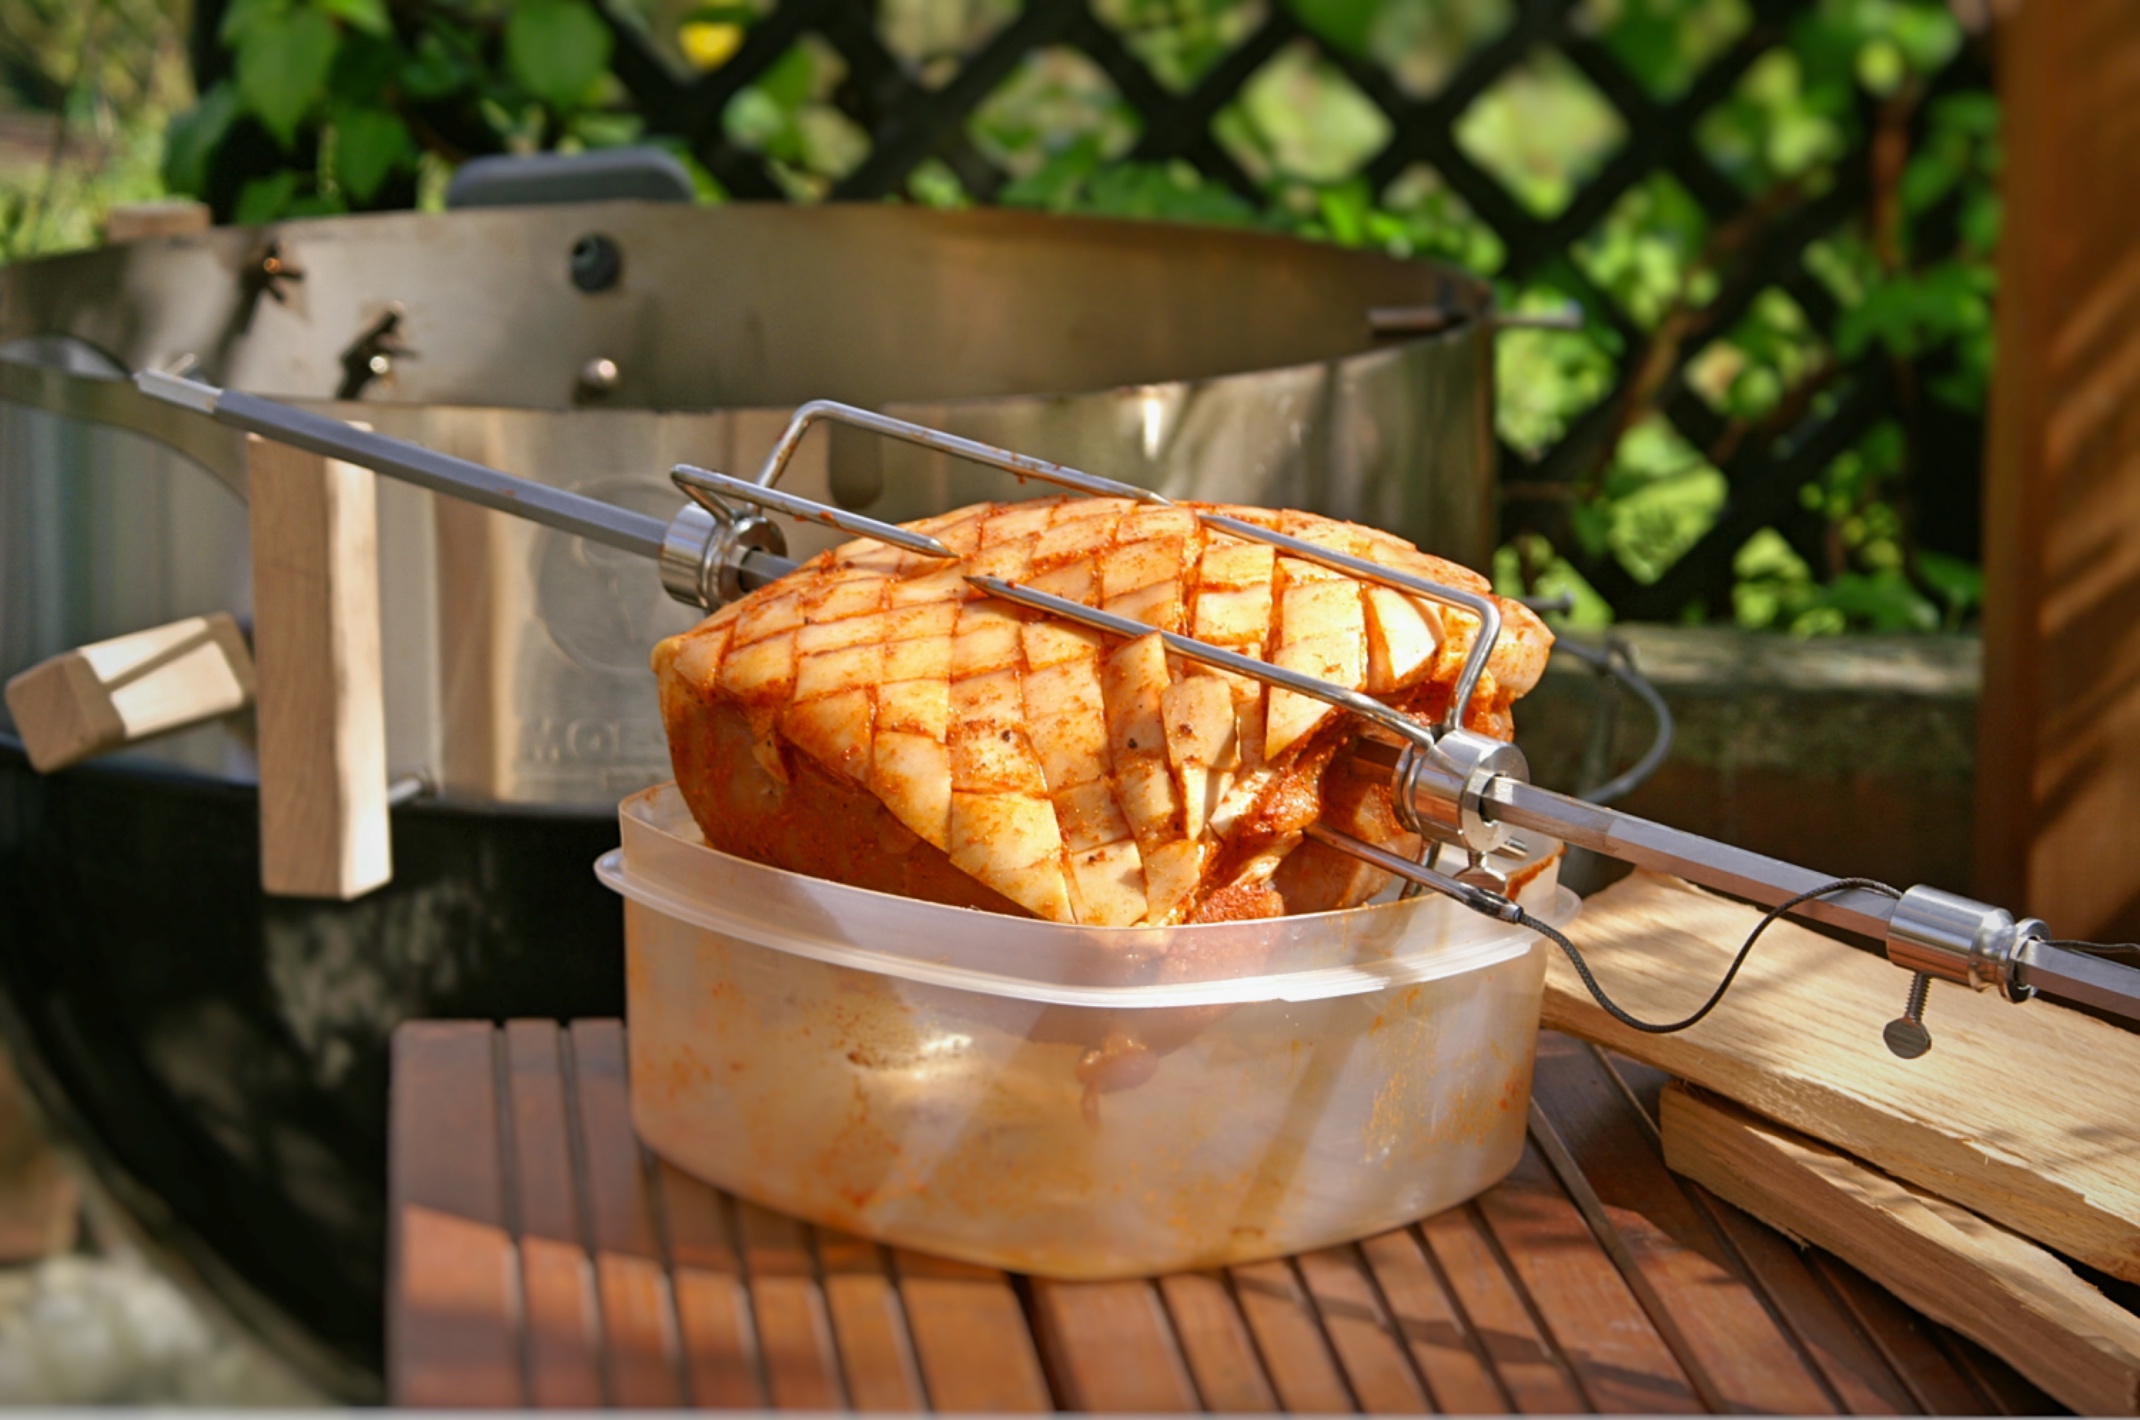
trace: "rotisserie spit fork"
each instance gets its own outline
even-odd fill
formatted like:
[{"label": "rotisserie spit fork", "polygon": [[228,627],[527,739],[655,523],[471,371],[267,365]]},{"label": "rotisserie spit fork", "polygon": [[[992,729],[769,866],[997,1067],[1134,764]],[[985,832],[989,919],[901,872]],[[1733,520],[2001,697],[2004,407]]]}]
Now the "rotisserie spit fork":
[{"label": "rotisserie spit fork", "polygon": [[[1500,613],[1490,598],[1397,571],[1227,516],[1199,511],[1206,527],[1470,614],[1480,623],[1442,723],[1426,727],[1365,694],[1168,631],[1158,632],[1175,655],[1328,703],[1369,723],[1358,758],[1388,773],[1398,818],[1428,846],[1424,861],[1416,863],[1320,825],[1308,831],[1316,840],[1481,912],[1531,926],[1560,944],[1604,1009],[1640,1030],[1676,1030],[1696,1022],[1719,1002],[1753,942],[1750,938],[1706,1005],[1678,1023],[1637,1022],[1609,1000],[1567,938],[1529,916],[1500,890],[1490,855],[1527,829],[1641,867],[1668,872],[1770,909],[1763,925],[1786,911],[1882,942],[1889,960],[1912,974],[1904,1012],[1884,1032],[1890,1050],[1911,1059],[1931,1047],[1923,1016],[1929,984],[1941,979],[2025,1002],[2040,991],[2140,1024],[2140,970],[2107,958],[2130,949],[2054,940],[2042,921],[1925,885],[1902,891],[1862,878],[1835,878],[1533,785],[1520,749],[1464,727],[1462,718],[1500,633]],[[690,500],[667,522],[257,396],[151,370],[134,377],[142,392],[242,430],[648,557],[674,598],[710,611],[793,570],[779,527],[753,508],[770,510],[927,555],[953,555],[924,534],[782,492],[776,485],[804,435],[818,422],[837,421],[1069,490],[1154,504],[1171,501],[1151,491],[847,405],[818,400],[797,409],[754,481],[679,464],[671,478]],[[1154,632],[1141,622],[1003,580],[979,575],[970,580],[987,594],[1107,633],[1132,638]]]}]

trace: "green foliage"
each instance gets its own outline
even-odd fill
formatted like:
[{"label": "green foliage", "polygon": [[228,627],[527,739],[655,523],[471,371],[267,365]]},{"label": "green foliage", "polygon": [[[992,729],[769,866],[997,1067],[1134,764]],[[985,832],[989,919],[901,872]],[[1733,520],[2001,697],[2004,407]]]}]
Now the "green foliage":
[{"label": "green foliage", "polygon": [[[1401,94],[1427,98],[1519,20],[1519,0],[1090,0],[1091,11],[1167,90],[1186,94],[1282,4],[1306,34],[1263,59],[1211,124],[1211,136],[1253,184],[1250,198],[1186,162],[1135,158],[1142,122],[1098,64],[1068,45],[1030,53],[969,116],[964,137],[1008,176],[993,200],[1045,210],[1252,226],[1458,264],[1496,281],[1501,306],[1528,312],[1592,303],[1577,331],[1507,330],[1495,341],[1499,436],[1528,459],[1556,451],[1566,515],[1512,541],[1496,561],[1496,577],[1546,592],[1569,587],[1585,620],[1610,616],[1581,573],[1616,566],[1639,583],[1654,582],[1715,523],[1734,459],[1829,411],[1849,381],[1883,366],[1903,393],[1900,416],[1836,459],[1803,492],[1802,517],[1739,548],[1733,604],[1706,610],[1793,633],[1967,625],[1982,597],[1975,568],[1917,545],[1903,490],[1917,477],[1926,411],[1981,412],[1991,367],[1999,112],[1989,93],[1931,89],[1965,41],[1945,0],[1800,0],[1784,12],[1782,39],[1749,64],[1685,136],[1748,199],[1746,213],[1720,224],[1662,167],[1639,180],[1557,257],[1512,274],[1503,242],[1439,171],[1417,162],[1378,187],[1360,176],[1396,136],[1345,66],[1375,66]],[[155,195],[153,131],[171,114],[160,160],[168,190],[209,196],[222,218],[250,221],[437,201],[452,168],[471,155],[638,142],[644,127],[612,73],[611,15],[636,26],[670,62],[703,72],[727,62],[774,0],[231,0],[222,28],[230,75],[195,98],[114,61],[96,26],[149,15],[167,66],[179,52],[166,0],[0,0],[0,74],[41,73],[34,101],[118,135],[93,181],[100,196]],[[1533,216],[1561,214],[1630,137],[1593,77],[1543,43],[1462,105],[1449,136],[1473,165]],[[820,201],[867,158],[872,141],[843,110],[846,61],[813,31],[736,93],[719,118],[726,141],[760,155],[790,198]],[[1677,97],[1756,24],[1754,0],[1574,0],[1571,21],[1659,101]],[[878,0],[877,36],[922,85],[940,87],[1021,11],[1021,0]],[[1804,270],[1761,271],[1761,294],[1725,319],[1712,308],[1719,292],[1744,282],[1769,230],[1843,182],[1870,177],[1870,203],[1805,249]],[[52,216],[73,180],[59,172],[42,186],[0,174],[0,238],[9,253],[91,238],[95,216]],[[1717,417],[1713,447],[1693,448],[1659,412],[1674,370]],[[942,149],[906,176],[905,198],[943,208],[974,201]],[[148,114],[140,142],[94,111]],[[719,188],[692,164],[707,199]]]},{"label": "green foliage", "polygon": [[[391,10],[384,0],[233,0],[219,32],[232,60],[230,79],[213,87],[171,124],[163,174],[170,190],[209,198],[232,220],[253,221],[414,203],[425,177],[477,153],[596,146],[632,141],[641,130],[609,72],[613,37],[591,0],[475,0],[466,4],[414,4]],[[280,169],[247,172],[234,191],[220,178],[219,155],[241,142],[249,125],[267,134],[284,157]]]}]

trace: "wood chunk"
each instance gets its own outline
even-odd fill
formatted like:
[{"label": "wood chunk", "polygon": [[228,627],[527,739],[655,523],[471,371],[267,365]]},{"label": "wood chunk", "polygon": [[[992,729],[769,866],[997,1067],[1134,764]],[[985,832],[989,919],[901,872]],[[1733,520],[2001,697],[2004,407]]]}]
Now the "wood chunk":
[{"label": "wood chunk", "polygon": [[1669,1165],[1772,1224],[1845,1257],[1914,1306],[1999,1355],[2050,1394],[2085,1414],[2130,1414],[2140,1410],[2140,1320],[2099,1293],[2048,1251],[1927,1192],[1901,1183],[1837,1152],[1730,1105],[1673,1086],[1663,1095],[1665,1143]]},{"label": "wood chunk", "polygon": [[1066,1408],[1100,1413],[1181,1413],[1201,1409],[1160,1297],[1151,1281],[1063,1282],[1037,1278],[1032,1281],[1035,1329]]},{"label": "wood chunk", "polygon": [[1220,1274],[1210,1272],[1179,1273],[1160,1278],[1157,1283],[1203,1404],[1208,1411],[1227,1413],[1271,1413],[1279,1407],[1242,1315]]},{"label": "wood chunk", "polygon": [[375,483],[372,471],[248,435],[249,508],[253,582],[263,891],[274,895],[351,900],[387,882],[393,876],[388,809]]},{"label": "wood chunk", "polygon": [[32,765],[39,773],[50,773],[100,754],[236,712],[252,702],[256,683],[252,656],[235,621],[226,612],[185,619],[64,652],[16,674],[6,682],[5,701]]},{"label": "wood chunk", "polygon": [[[2132,1141],[2140,1114],[2140,1036],[2044,1001],[2017,1007],[1994,995],[1935,985],[1928,1019],[1937,1045],[1915,1062],[1896,1059],[1882,1046],[1881,1029],[1895,1014],[1908,978],[1887,963],[1788,922],[1777,922],[1762,938],[1723,1005],[1702,1023],[1678,1035],[1648,1035],[1625,1028],[1602,1012],[1558,953],[1551,956],[1543,1013],[1546,1026],[1598,1041],[1814,1137],[2115,1276],[2140,1281],[2140,1175],[2128,1148],[2106,1147],[2106,1141]],[[1606,990],[1637,1017],[1676,1018],[1705,997],[1760,914],[1667,877],[1640,871],[1590,900],[1574,936]]]}]

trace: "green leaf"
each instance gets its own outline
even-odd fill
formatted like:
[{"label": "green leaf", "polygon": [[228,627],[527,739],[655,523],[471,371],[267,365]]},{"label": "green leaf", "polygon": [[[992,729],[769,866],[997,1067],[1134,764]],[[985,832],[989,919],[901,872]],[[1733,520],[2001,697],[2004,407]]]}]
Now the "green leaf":
[{"label": "green leaf", "polygon": [[218,39],[226,45],[235,45],[246,33],[257,25],[281,18],[291,10],[291,0],[233,0],[223,17],[218,29]]},{"label": "green leaf", "polygon": [[427,30],[417,41],[414,54],[401,68],[401,82],[410,96],[419,99],[435,99],[453,93],[473,81],[480,71],[461,47],[451,43],[438,30]]},{"label": "green leaf", "polygon": [[392,34],[392,26],[383,0],[316,0],[322,10],[353,28],[376,37],[385,37]]},{"label": "green leaf", "polygon": [[250,109],[286,149],[291,145],[298,123],[323,92],[340,37],[332,23],[317,11],[307,8],[264,17],[247,26],[239,40],[236,65],[237,88]]},{"label": "green leaf", "polygon": [[221,143],[241,109],[241,98],[228,83],[217,83],[192,108],[174,116],[167,128],[163,171],[165,183],[172,191],[201,196],[206,192],[208,162],[215,148]]},{"label": "green leaf", "polygon": [[1366,51],[1369,37],[1381,0],[1292,0],[1291,8],[1301,24],[1329,43],[1354,55],[1363,55]]},{"label": "green leaf", "polygon": [[1952,616],[1957,619],[1982,603],[1984,595],[1984,575],[1980,567],[1961,559],[1931,551],[1922,551],[1917,554],[1916,569],[1921,580],[1948,604]]},{"label": "green leaf", "polygon": [[342,112],[335,119],[331,159],[336,182],[354,203],[368,203],[387,177],[415,152],[406,125],[396,116],[377,109],[355,109]]},{"label": "green leaf", "polygon": [[582,105],[609,64],[613,40],[606,25],[585,0],[522,0],[513,13],[506,30],[507,63],[513,78],[554,110],[571,110]]},{"label": "green leaf", "polygon": [[248,181],[240,193],[234,210],[234,222],[239,225],[254,225],[273,221],[286,212],[296,191],[299,175],[294,171],[285,169],[272,175]]}]

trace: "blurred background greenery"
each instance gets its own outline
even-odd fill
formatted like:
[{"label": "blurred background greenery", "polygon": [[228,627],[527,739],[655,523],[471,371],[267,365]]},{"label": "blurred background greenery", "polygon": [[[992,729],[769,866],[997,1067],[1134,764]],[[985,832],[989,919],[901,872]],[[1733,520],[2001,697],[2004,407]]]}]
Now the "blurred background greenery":
[{"label": "blurred background greenery", "polygon": [[[1689,594],[1648,614],[1810,634],[1965,628],[1981,596],[1974,499],[1990,353],[1999,125],[1974,5],[1941,0],[1090,0],[1090,12],[1168,93],[1191,94],[1285,3],[1300,33],[1260,61],[1208,120],[1221,160],[1136,161],[1141,115],[1095,59],[1067,44],[1037,46],[970,111],[962,137],[984,166],[926,157],[888,198],[951,208],[982,200],[1061,211],[1252,225],[1455,263],[1496,280],[1504,307],[1535,312],[1584,303],[1578,331],[1509,330],[1496,343],[1509,536],[1493,570],[1504,588],[1572,595],[1577,624],[1613,618],[1595,583],[1651,588],[1718,523],[1741,448],[1789,440],[1870,371],[1893,383],[1882,415],[1804,478],[1791,513],[1727,549],[1725,595]],[[692,145],[652,124],[618,76],[620,25],[681,83],[734,61],[776,0],[610,0],[607,20],[591,0],[204,0],[197,16],[180,0],[0,0],[0,254],[10,259],[94,243],[109,206],[187,193],[238,223],[439,203],[455,165],[472,155],[663,142],[693,167],[706,202],[727,197]],[[1565,46],[1533,45],[1452,110],[1448,138],[1532,230],[1568,214],[1592,179],[1639,148],[1686,143],[1743,198],[1725,218],[1657,163],[1558,248],[1512,262],[1508,241],[1433,167],[1418,161],[1377,182],[1364,174],[1392,139],[1391,115],[1361,85],[1416,103],[1463,85],[1469,60],[1544,8],[1653,105],[1672,105],[1723,71],[1687,132],[1640,131]],[[813,31],[725,98],[717,139],[758,159],[791,201],[833,198],[872,152],[847,60]],[[877,0],[873,35],[912,83],[939,90],[1023,12],[1020,0]],[[1795,284],[1779,271],[1725,323],[1713,308],[1728,282],[1836,193],[1850,201],[1788,250]],[[1759,25],[1777,37],[1755,53],[1741,43]]]}]

